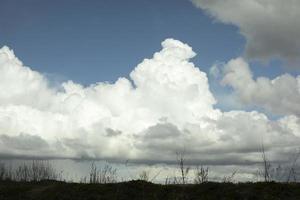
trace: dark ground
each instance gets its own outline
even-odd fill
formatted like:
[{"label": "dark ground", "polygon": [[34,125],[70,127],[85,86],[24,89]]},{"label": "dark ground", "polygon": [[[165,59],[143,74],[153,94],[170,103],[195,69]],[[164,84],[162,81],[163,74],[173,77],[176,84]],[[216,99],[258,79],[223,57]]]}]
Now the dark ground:
[{"label": "dark ground", "polygon": [[296,200],[300,200],[300,184],[283,184],[271,182],[272,183],[241,183],[237,184],[229,183],[216,183],[210,182],[197,185],[164,185],[154,184],[142,181],[134,181],[112,184],[84,184],[68,183],[53,181],[30,182],[24,183],[20,182],[2,181],[0,184],[0,200],[80,200],[105,200],[103,199],[112,200],[116,199],[125,200],[141,200],[152,199],[165,200],[194,199],[218,199],[216,200],[228,199],[232,200],[237,199],[247,200],[266,199],[270,199],[274,200],[281,199],[287,200],[291,199]]}]

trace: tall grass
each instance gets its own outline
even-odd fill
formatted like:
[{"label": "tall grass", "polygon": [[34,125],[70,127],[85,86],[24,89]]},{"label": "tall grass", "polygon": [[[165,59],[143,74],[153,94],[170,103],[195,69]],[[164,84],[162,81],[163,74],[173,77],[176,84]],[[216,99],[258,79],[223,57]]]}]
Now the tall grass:
[{"label": "tall grass", "polygon": [[111,166],[107,164],[103,165],[105,166],[101,168],[97,168],[97,167],[94,162],[93,162],[91,166],[89,177],[89,183],[99,183],[103,184],[108,183],[116,183],[117,181],[117,170]]},{"label": "tall grass", "polygon": [[12,166],[8,166],[4,163],[0,163],[0,180],[24,181],[25,182],[31,181],[52,180],[61,180],[62,178],[62,173],[58,173],[50,163],[49,161],[45,161],[35,160],[30,163],[24,163],[14,168]]}]

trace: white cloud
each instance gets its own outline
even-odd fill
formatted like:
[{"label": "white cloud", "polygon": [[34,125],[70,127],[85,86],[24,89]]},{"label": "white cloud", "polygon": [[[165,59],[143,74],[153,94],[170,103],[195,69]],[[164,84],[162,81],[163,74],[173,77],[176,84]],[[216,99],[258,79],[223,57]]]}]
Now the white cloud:
[{"label": "white cloud", "polygon": [[292,62],[299,61],[300,47],[299,37],[300,33],[300,21],[298,20],[300,17],[300,1],[294,0],[244,0],[191,0],[196,6],[208,12],[214,18],[223,23],[232,24],[238,27],[240,32],[246,39],[246,53],[248,57],[258,59],[269,59],[273,57],[281,58],[287,61]]},{"label": "white cloud", "polygon": [[[85,87],[71,81],[66,82],[57,88],[49,86],[45,77],[25,66],[15,57],[12,51],[5,47],[0,50],[0,136],[0,153],[7,156],[29,156],[81,158],[87,157],[120,160],[129,159],[144,163],[163,162],[169,163],[174,161],[175,151],[185,150],[192,161],[218,165],[254,163],[260,160],[259,149],[263,138],[267,150],[278,160],[286,159],[278,149],[283,149],[287,152],[292,151],[299,143],[299,118],[291,115],[275,121],[269,120],[263,113],[239,111],[223,112],[214,108],[216,101],[210,91],[206,74],[188,60],[196,55],[188,45],[173,39],[167,39],[162,44],[162,50],[154,54],[153,58],[146,59],[137,66],[130,74],[131,80],[120,78],[113,84],[101,82]],[[247,81],[252,84],[257,84],[252,78],[250,71],[244,66],[238,74],[231,77],[241,88],[239,81]],[[232,83],[226,79],[228,84]]]},{"label": "white cloud", "polygon": [[258,77],[255,81],[252,74],[252,73],[248,64],[243,58],[237,58],[231,60],[225,64],[223,70],[224,76],[222,80],[222,84],[231,86],[242,103],[249,105],[254,105],[262,107],[268,111],[275,114],[284,115],[295,115],[300,116],[300,76],[294,77],[288,74],[284,74],[277,77],[272,80],[266,77]]},{"label": "white cloud", "polygon": [[52,101],[53,91],[47,87],[47,81],[42,75],[37,72],[32,71],[30,68],[23,66],[22,62],[18,60],[15,56],[13,52],[6,46],[1,49],[0,54],[0,78],[1,82],[0,87],[0,105],[10,105],[8,104],[34,106],[41,109],[47,108]]}]

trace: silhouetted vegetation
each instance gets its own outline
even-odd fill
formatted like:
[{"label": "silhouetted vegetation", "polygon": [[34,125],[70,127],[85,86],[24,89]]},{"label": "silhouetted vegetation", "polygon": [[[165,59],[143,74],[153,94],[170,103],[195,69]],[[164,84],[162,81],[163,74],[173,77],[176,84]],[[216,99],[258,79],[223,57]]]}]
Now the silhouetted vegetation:
[{"label": "silhouetted vegetation", "polygon": [[58,173],[52,166],[49,161],[39,161],[33,160],[30,164],[26,163],[27,164],[24,163],[14,168],[12,166],[8,166],[4,163],[0,163],[0,180],[20,181],[21,182],[37,181],[46,180],[62,180],[62,172]]},{"label": "silhouetted vegetation", "polygon": [[206,168],[202,166],[199,167],[198,165],[195,170],[195,175],[194,182],[195,184],[199,184],[203,183],[208,182],[209,169],[207,166]]},{"label": "silhouetted vegetation", "polygon": [[[166,177],[164,184],[155,184],[151,182],[159,175],[161,171],[151,175],[150,171],[142,170],[136,177],[138,179],[126,182],[121,182],[122,178],[118,177],[117,170],[107,163],[99,167],[93,161],[90,168],[89,174],[81,179],[79,183],[68,182],[63,181],[63,172],[58,173],[54,168],[49,161],[37,161],[27,162],[14,167],[0,162],[0,200],[20,199],[25,200],[44,199],[42,200],[53,199],[75,200],[80,199],[112,199],[300,199],[300,183],[297,183],[297,161],[299,157],[299,151],[293,158],[289,165],[281,166],[271,162],[268,157],[262,145],[261,154],[262,158],[261,167],[257,173],[259,180],[264,182],[242,183],[236,183],[234,179],[239,170],[234,170],[231,174],[223,176],[219,183],[214,182],[210,182],[210,173],[209,168],[202,165],[194,167],[186,164],[188,160],[183,153],[176,153],[177,169],[176,174],[170,177]],[[189,173],[191,170],[195,174]]]},{"label": "silhouetted vegetation", "polygon": [[67,183],[52,181],[30,182],[16,182],[2,181],[0,184],[0,199],[3,200],[59,200],[101,200],[115,200],[119,199],[126,200],[149,200],[173,200],[214,199],[218,200],[222,199],[226,199],[230,200],[235,199],[245,199],[249,200],[266,199],[283,199],[285,200],[300,199],[300,184],[267,182],[249,183],[240,183],[236,184],[228,183],[224,183],[206,182],[202,184],[187,185],[165,185],[155,184],[143,181],[133,181],[110,184],[89,184]]},{"label": "silhouetted vegetation", "polygon": [[185,153],[183,152],[177,152],[177,160],[180,171],[181,179],[181,181],[177,180],[175,176],[175,182],[183,184],[186,184],[187,182],[187,177],[189,173],[190,169],[190,167],[188,166],[186,166]]},{"label": "silhouetted vegetation", "polygon": [[297,182],[297,181],[299,174],[296,169],[297,167],[297,162],[299,158],[300,154],[300,151],[297,151],[290,162],[287,165],[283,166],[279,164],[273,163],[269,160],[267,155],[265,151],[264,145],[262,143],[261,152],[262,160],[261,165],[261,169],[258,170],[257,175],[260,181],[269,182],[273,181],[276,182],[286,182],[288,183],[293,182]]},{"label": "silhouetted vegetation", "polygon": [[113,183],[117,182],[117,170],[113,168],[113,167],[107,164],[102,168],[98,169],[94,162],[93,164],[92,162],[90,173],[89,179],[89,183],[94,183],[92,184],[99,183],[104,184],[109,183]]}]

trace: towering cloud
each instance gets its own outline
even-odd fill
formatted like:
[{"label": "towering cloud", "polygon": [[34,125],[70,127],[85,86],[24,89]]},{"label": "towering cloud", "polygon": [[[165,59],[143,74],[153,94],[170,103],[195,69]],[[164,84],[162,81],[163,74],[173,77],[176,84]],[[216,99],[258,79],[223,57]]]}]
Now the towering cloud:
[{"label": "towering cloud", "polygon": [[[120,78],[113,84],[101,82],[85,87],[71,81],[63,83],[57,88],[49,86],[45,77],[23,65],[7,47],[3,47],[0,51],[0,149],[2,156],[28,156],[111,159],[117,160],[128,159],[146,163],[174,161],[175,152],[185,150],[191,159],[195,163],[201,160],[203,164],[236,164],[255,163],[260,160],[259,149],[263,140],[267,149],[276,161],[287,158],[279,155],[293,150],[300,143],[299,136],[300,125],[298,115],[289,115],[294,113],[290,106],[279,108],[280,112],[288,115],[276,121],[269,120],[264,113],[239,111],[222,112],[214,107],[216,100],[210,91],[206,74],[198,69],[189,60],[196,55],[190,46],[174,39],[166,39],[162,44],[162,50],[154,54],[152,58],[143,60],[130,74],[130,79]],[[246,64],[241,59],[228,64],[228,69],[224,78],[224,83],[229,84],[239,91],[246,85],[257,85],[259,81],[254,81]],[[264,80],[263,84],[277,89],[277,84],[272,85],[272,81]],[[234,71],[231,67],[236,61],[243,66]],[[274,92],[274,97],[286,91],[279,88],[278,93]],[[286,81],[296,82],[291,76],[282,80]]]},{"label": "towering cloud", "polygon": [[299,20],[300,14],[300,2],[296,0],[250,0],[252,1],[244,0],[237,1],[235,0],[191,0],[199,8],[203,9],[220,22],[228,24],[232,24],[238,27],[241,33],[246,39],[246,55],[251,58],[260,59],[268,59],[274,57],[280,58],[290,62],[299,61],[300,47],[300,43],[298,38],[300,33],[300,24]]}]

